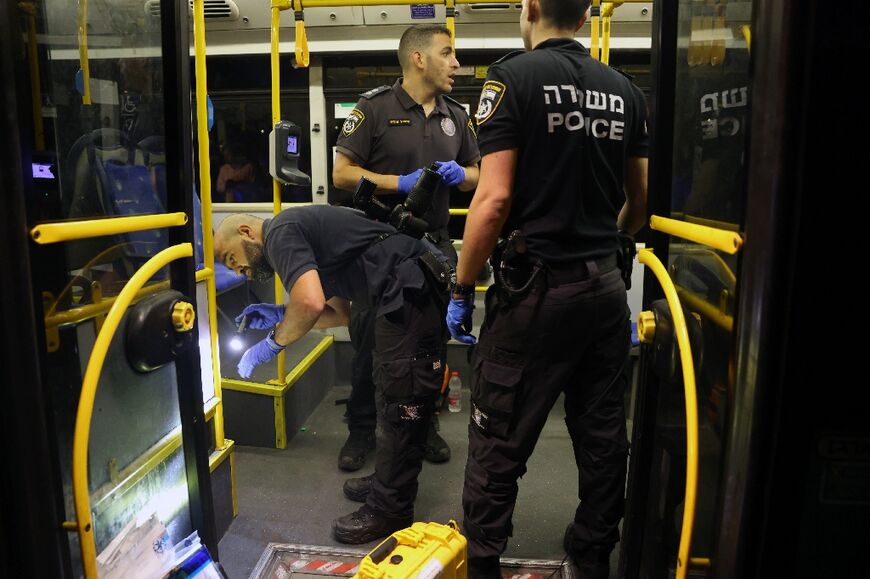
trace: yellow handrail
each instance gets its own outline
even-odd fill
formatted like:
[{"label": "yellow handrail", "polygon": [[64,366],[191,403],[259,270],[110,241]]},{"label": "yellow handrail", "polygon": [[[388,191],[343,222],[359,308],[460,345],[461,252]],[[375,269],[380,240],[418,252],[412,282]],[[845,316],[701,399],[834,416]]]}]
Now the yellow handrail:
[{"label": "yellow handrail", "polygon": [[88,52],[87,37],[87,19],[88,11],[87,0],[78,0],[78,35],[80,66],[83,77],[83,90],[82,101],[83,105],[91,105],[90,80]]},{"label": "yellow handrail", "polygon": [[466,208],[450,208],[449,211],[449,215],[454,216],[464,216],[468,215],[469,210]]},{"label": "yellow handrail", "polygon": [[671,314],[681,360],[685,396],[687,461],[686,470],[685,497],[681,534],[677,560],[676,579],[685,579],[688,568],[697,496],[698,450],[698,417],[694,366],[687,328],[680,301],[675,287],[663,264],[654,254],[651,249],[641,249],[638,253],[638,261],[650,268],[662,286]]},{"label": "yellow handrail", "polygon": [[308,68],[310,61],[310,56],[308,46],[307,35],[304,23],[304,12],[301,0],[291,0],[294,12],[295,26],[295,33],[294,52],[297,65],[303,68]]},{"label": "yellow handrail", "polygon": [[659,231],[711,247],[732,255],[737,253],[741,249],[743,240],[740,234],[736,232],[717,229],[712,227],[705,226],[653,215],[650,219],[650,228]]},{"label": "yellow handrail", "polygon": [[[271,89],[272,123],[273,128],[281,119],[280,88],[280,11],[291,7],[289,0],[273,0],[271,7]],[[278,215],[281,211],[281,186],[278,180],[273,178],[273,214]],[[275,304],[284,304],[284,288],[277,274],[274,278],[275,296]],[[285,353],[283,349],[277,356],[277,380],[283,379],[285,372]]]},{"label": "yellow handrail", "polygon": [[[212,203],[208,130],[206,53],[205,30],[204,0],[194,0],[194,20],[193,25],[195,57],[197,137],[201,203],[204,267],[214,272],[214,248],[212,222]],[[217,330],[216,281],[212,274],[206,281],[206,291],[208,307],[209,334],[212,357],[213,388],[216,397],[222,398]],[[218,448],[224,447],[225,440],[223,411],[215,414],[214,423],[215,443]]]},{"label": "yellow handrail", "polygon": [[601,62],[605,64],[609,64],[610,41],[611,27],[611,18],[615,7],[612,1],[602,2],[601,14],[602,20],[602,29],[601,34],[602,38],[601,55]]},{"label": "yellow handrail", "polygon": [[90,429],[94,403],[98,384],[107,353],[113,337],[129,305],[142,287],[155,273],[172,261],[193,255],[193,248],[191,243],[183,243],[165,249],[150,259],[132,276],[116,299],[96,339],[84,375],[76,416],[73,444],[72,480],[76,520],[75,524],[79,534],[82,563],[86,579],[97,579],[96,552],[88,484],[88,456]]},{"label": "yellow handrail", "polygon": [[[94,303],[75,308],[58,313],[54,313],[56,302],[49,307],[46,313],[45,320],[46,328],[53,328],[66,325],[79,323],[98,316],[110,310],[118,297],[109,297]],[[134,303],[141,298],[169,288],[169,280],[143,287],[133,298]],[[195,277],[197,282],[212,277],[212,270],[205,268],[196,272]]]},{"label": "yellow handrail", "polygon": [[31,239],[38,244],[43,245],[67,241],[126,233],[145,230],[185,225],[188,219],[186,214],[182,212],[173,213],[74,221],[39,224],[30,230]]}]

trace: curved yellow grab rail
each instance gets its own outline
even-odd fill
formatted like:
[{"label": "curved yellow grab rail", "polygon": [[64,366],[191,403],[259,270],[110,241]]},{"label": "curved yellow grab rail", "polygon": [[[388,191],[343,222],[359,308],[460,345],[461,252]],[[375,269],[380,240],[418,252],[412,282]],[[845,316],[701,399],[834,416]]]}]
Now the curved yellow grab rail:
[{"label": "curved yellow grab rail", "polygon": [[38,244],[43,245],[73,240],[119,234],[152,229],[159,229],[187,224],[188,218],[184,211],[174,213],[76,221],[39,224],[30,230],[31,239]]},{"label": "curved yellow grab rail", "polygon": [[308,68],[310,61],[310,55],[308,46],[307,35],[304,22],[304,13],[301,0],[293,0],[293,5],[295,24],[295,33],[294,52],[297,65],[303,68]]},{"label": "curved yellow grab rail", "polygon": [[[207,79],[204,0],[193,0],[193,23],[196,89],[196,118],[202,223],[204,267],[214,272],[214,259],[213,222],[208,125],[207,98]],[[212,372],[215,397],[222,398],[217,330],[216,284],[214,275],[206,277],[206,291],[208,306],[209,336],[212,355]],[[222,410],[215,414],[214,422],[215,442],[217,448],[223,448],[225,444],[224,421]]]},{"label": "curved yellow grab rail", "polygon": [[668,305],[670,309],[680,354],[685,394],[687,455],[685,499],[681,534],[677,560],[676,579],[685,579],[688,567],[697,496],[698,450],[698,425],[697,402],[694,367],[686,324],[681,305],[676,289],[663,264],[654,254],[651,249],[641,249],[638,253],[638,259],[640,263],[650,268],[663,288]]},{"label": "curved yellow grab rail", "polygon": [[[193,248],[191,243],[183,243],[165,249],[146,262],[132,277],[115,300],[97,337],[85,372],[77,410],[74,432],[73,450],[72,480],[76,520],[75,525],[79,534],[82,563],[86,579],[97,579],[96,550],[88,484],[88,453],[91,422],[98,383],[109,346],[118,327],[131,302],[147,281],[158,271],[174,260],[193,256]],[[69,528],[71,524],[65,523],[64,527]]]},{"label": "curved yellow grab rail", "polygon": [[83,105],[91,105],[89,64],[87,40],[87,19],[88,11],[87,0],[78,0],[78,36],[79,48],[80,66],[83,76],[83,90],[82,101]]},{"label": "curved yellow grab rail", "polygon": [[739,233],[732,231],[728,231],[668,218],[652,215],[649,220],[650,228],[659,231],[711,247],[731,255],[735,254],[741,249],[743,240]]}]

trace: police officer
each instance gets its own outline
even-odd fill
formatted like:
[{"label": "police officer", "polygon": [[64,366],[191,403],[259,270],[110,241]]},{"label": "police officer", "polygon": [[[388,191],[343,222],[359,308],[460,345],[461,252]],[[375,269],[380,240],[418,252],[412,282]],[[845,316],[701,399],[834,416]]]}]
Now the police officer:
[{"label": "police officer", "polygon": [[270,334],[245,352],[237,367],[242,378],[250,377],[255,367],[274,358],[280,351],[312,329],[346,325],[350,314],[348,300],[370,303],[375,314],[374,347],[375,378],[380,436],[373,484],[361,509],[333,521],[333,534],[339,542],[355,544],[368,542],[409,526],[413,519],[413,504],[417,490],[417,478],[422,466],[427,427],[442,383],[446,333],[444,314],[447,287],[438,287],[435,276],[426,276],[424,260],[435,255],[433,245],[396,232],[391,226],[367,218],[362,212],[347,208],[314,205],[287,209],[272,219],[263,220],[249,215],[235,214],[223,219],[215,235],[215,258],[234,271],[256,279],[267,279],[276,271],[289,292],[289,300],[285,305],[253,304],[243,310],[252,329],[274,328]]},{"label": "police officer", "polygon": [[[457,257],[447,230],[450,188],[455,186],[464,191],[472,190],[477,184],[479,155],[472,124],[462,105],[446,96],[451,91],[459,64],[453,52],[449,30],[440,25],[417,25],[408,28],[401,37],[398,51],[403,77],[390,86],[382,86],[365,92],[346,120],[337,141],[333,180],[336,187],[352,191],[363,176],[376,183],[381,201],[391,207],[403,201],[424,168],[437,162],[442,181],[424,218],[430,226],[427,236],[455,265]],[[350,333],[355,352],[352,364],[352,389],[347,408],[349,436],[339,455],[339,469],[351,471],[361,468],[374,441],[374,413],[371,353],[372,314],[359,304],[353,304]],[[437,434],[434,418],[428,434],[426,458],[432,462],[444,462],[450,458],[450,446]],[[347,481],[344,492],[353,500],[363,499],[370,482],[369,476]]]},{"label": "police officer", "polygon": [[[566,422],[580,473],[580,504],[563,542],[582,577],[605,578],[623,510],[627,447],[623,401],[626,383],[623,368],[631,344],[625,286],[617,267],[618,229],[636,232],[645,221],[647,159],[646,110],[642,94],[627,78],[595,60],[572,37],[585,21],[589,0],[523,0],[520,28],[526,51],[511,54],[490,67],[477,110],[479,144],[482,155],[481,177],[466,223],[455,288],[448,308],[447,325],[455,339],[474,344],[470,330],[475,275],[492,251],[497,283],[487,291],[485,320],[472,359],[472,411],[463,497],[464,527],[468,541],[469,577],[499,577],[499,559],[513,530],[511,520],[521,477],[551,408],[561,393],[565,395]],[[499,234],[511,241],[495,248]]]}]

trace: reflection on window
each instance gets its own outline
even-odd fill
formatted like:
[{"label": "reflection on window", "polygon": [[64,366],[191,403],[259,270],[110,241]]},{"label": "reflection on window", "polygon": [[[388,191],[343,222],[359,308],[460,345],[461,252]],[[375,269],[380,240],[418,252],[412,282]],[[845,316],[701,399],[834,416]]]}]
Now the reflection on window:
[{"label": "reflection on window", "polygon": [[682,2],[679,28],[680,48],[677,65],[677,84],[680,88],[677,97],[675,121],[674,176],[672,194],[672,210],[678,218],[683,216],[720,227],[735,228],[742,216],[744,199],[742,188],[744,154],[749,97],[748,78],[749,53],[741,29],[750,22],[750,2]]},{"label": "reflection on window", "polygon": [[[210,135],[210,145],[212,180],[212,198],[215,203],[234,203],[271,202],[273,198],[273,181],[268,171],[269,135],[271,131],[271,107],[268,91],[259,91],[254,94],[213,94],[215,123]],[[283,118],[294,122],[302,128],[310,126],[307,94],[300,93],[284,99],[281,105]],[[312,198],[311,187],[281,185],[282,202],[310,202]],[[300,170],[310,175],[310,140],[304,137],[305,132],[300,143]]]}]

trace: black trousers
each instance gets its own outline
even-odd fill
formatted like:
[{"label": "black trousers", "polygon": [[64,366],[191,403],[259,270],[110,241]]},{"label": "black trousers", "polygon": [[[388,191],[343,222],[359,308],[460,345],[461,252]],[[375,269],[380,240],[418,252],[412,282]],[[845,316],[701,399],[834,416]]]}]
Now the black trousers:
[{"label": "black trousers", "polygon": [[[374,310],[369,304],[354,302],[351,306],[351,317],[349,327],[350,340],[354,351],[351,368],[351,393],[348,400],[346,416],[349,430],[371,431],[375,430],[376,420],[375,387],[373,379],[373,368],[372,353],[374,345],[375,319]],[[457,255],[446,229],[431,233],[432,241],[447,258],[455,268],[457,261]]]},{"label": "black trousers", "polygon": [[423,290],[405,290],[403,308],[386,315],[376,317],[374,337],[374,374],[378,415],[376,463],[372,490],[367,499],[367,504],[374,509],[394,517],[412,517],[418,485],[417,480],[425,453],[426,435],[436,399],[442,386],[446,351],[444,346],[446,337],[445,312],[442,302],[427,288]]},{"label": "black trousers", "polygon": [[486,314],[479,341],[472,358],[472,413],[469,428],[469,452],[463,492],[464,525],[470,560],[498,557],[505,549],[512,532],[512,517],[518,490],[517,480],[526,472],[526,465],[550,411],[561,393],[565,394],[566,424],[573,443],[575,461],[580,472],[579,504],[568,532],[569,554],[578,555],[592,548],[610,551],[619,538],[617,526],[624,512],[624,491],[628,445],[625,425],[624,396],[627,380],[623,370],[630,349],[630,327],[627,312],[625,288],[618,268],[600,275],[594,266],[583,280],[557,285],[541,283],[523,300],[515,304],[500,303],[494,287],[486,295]]}]

